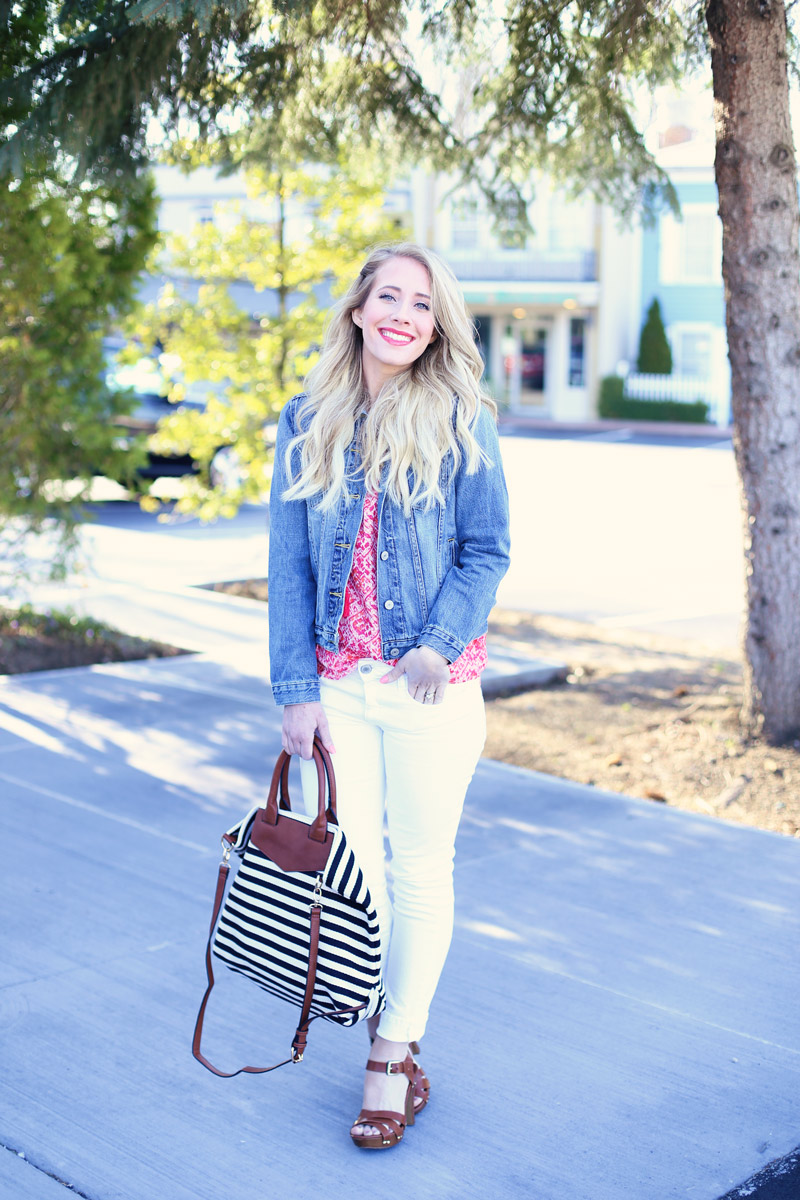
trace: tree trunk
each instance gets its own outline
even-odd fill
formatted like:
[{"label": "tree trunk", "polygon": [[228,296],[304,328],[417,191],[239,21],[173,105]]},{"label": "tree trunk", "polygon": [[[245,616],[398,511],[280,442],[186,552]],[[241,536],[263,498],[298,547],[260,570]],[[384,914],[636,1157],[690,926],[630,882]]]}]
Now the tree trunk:
[{"label": "tree trunk", "polygon": [[716,122],[716,174],[723,231],[723,271],[732,391],[735,454],[740,478],[744,526],[747,610],[744,638],[745,688],[742,720],[749,733],[762,733],[770,742],[783,742],[800,733],[800,376],[800,222],[796,168],[790,123],[785,10],[783,0],[708,0],[706,17],[711,39]]}]

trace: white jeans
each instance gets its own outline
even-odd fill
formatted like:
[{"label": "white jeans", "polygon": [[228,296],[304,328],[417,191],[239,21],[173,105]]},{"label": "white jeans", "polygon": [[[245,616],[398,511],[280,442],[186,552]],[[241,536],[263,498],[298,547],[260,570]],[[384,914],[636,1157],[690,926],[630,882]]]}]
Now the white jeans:
[{"label": "white jeans", "polygon": [[[479,679],[447,686],[442,704],[426,705],[410,698],[405,677],[385,685],[378,681],[390,669],[386,664],[366,659],[359,662],[357,670],[339,681],[321,680],[321,696],[332,734],[340,823],[365,874],[380,920],[387,1003],[380,1019],[380,1036],[392,1041],[420,1040],[452,936],[454,842],[466,792],[485,742],[485,715]],[[306,811],[317,812],[317,779],[313,761],[300,763]],[[385,811],[387,817],[393,884],[393,904],[388,894],[383,829]]]}]

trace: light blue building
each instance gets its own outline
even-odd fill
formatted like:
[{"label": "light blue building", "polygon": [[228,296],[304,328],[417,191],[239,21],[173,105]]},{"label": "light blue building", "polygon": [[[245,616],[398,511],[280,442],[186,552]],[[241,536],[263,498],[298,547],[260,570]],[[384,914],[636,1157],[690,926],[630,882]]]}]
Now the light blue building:
[{"label": "light blue building", "polygon": [[[458,276],[478,326],[490,384],[497,399],[513,413],[560,421],[582,421],[596,417],[601,378],[619,372],[628,374],[627,392],[644,397],[707,402],[711,422],[726,426],[730,419],[730,382],[721,269],[722,234],[714,175],[714,129],[706,110],[706,95],[666,93],[661,99],[648,132],[651,148],[676,189],[682,211],[678,219],[666,208],[652,227],[623,225],[612,211],[589,198],[570,200],[544,177],[537,182],[535,202],[529,214],[534,231],[521,245],[499,234],[481,198],[444,177],[415,175],[412,211],[416,236],[442,253]],[[672,376],[641,378],[636,372],[640,332],[652,300],[658,298],[673,354]]]},{"label": "light blue building", "polygon": [[668,211],[663,212],[654,227],[640,230],[640,276],[635,330],[631,330],[629,361],[631,370],[635,372],[639,332],[653,299],[658,299],[673,355],[673,378],[664,393],[683,399],[698,398],[709,401],[712,421],[727,425],[730,415],[730,383],[722,274],[722,232],[713,165],[714,145],[712,128],[697,130],[683,125],[671,126],[661,133],[657,159],[669,175],[680,201],[681,219],[677,219]]}]

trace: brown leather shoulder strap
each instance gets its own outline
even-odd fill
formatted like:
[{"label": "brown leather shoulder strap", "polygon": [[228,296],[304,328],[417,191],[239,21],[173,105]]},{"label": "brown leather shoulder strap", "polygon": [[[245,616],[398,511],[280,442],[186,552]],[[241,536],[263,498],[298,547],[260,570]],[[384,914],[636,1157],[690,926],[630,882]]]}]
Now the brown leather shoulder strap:
[{"label": "brown leather shoulder strap", "polygon": [[[205,958],[207,978],[207,986],[197,1015],[192,1044],[192,1054],[200,1063],[217,1076],[230,1079],[241,1073],[266,1073],[285,1065],[302,1061],[311,1022],[317,1018],[309,1016],[315,984],[318,954],[321,907],[317,904],[312,905],[310,911],[310,937],[308,969],[301,1016],[292,1043],[291,1057],[267,1067],[244,1066],[233,1072],[224,1072],[215,1067],[201,1052],[201,1042],[206,1007],[215,981],[213,972],[212,949],[213,935],[221,909],[230,868],[227,859],[220,864]],[[331,1015],[344,1015],[362,1010],[364,1004],[334,1011]]]},{"label": "brown leather shoulder strap", "polygon": [[224,1072],[215,1067],[203,1054],[201,1050],[202,1031],[206,1007],[215,982],[212,961],[212,939],[221,907],[230,868],[227,859],[220,864],[205,959],[207,976],[207,987],[201,1002],[195,1026],[192,1045],[193,1056],[205,1067],[216,1075],[225,1078],[232,1078],[241,1073],[265,1073],[292,1062],[292,1057],[268,1067],[245,1066],[234,1072]]},{"label": "brown leather shoulder strap", "polygon": [[307,1041],[310,1009],[315,985],[318,953],[321,910],[320,904],[312,904],[310,911],[310,939],[308,971],[304,996],[300,1019],[292,1044],[292,1052],[294,1061],[302,1061]]}]

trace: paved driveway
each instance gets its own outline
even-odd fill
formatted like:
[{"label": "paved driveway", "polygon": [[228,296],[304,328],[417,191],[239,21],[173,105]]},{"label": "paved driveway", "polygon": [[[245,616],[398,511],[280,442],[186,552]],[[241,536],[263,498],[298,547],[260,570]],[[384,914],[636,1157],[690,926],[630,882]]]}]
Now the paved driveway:
[{"label": "paved driveway", "polygon": [[743,556],[737,480],[732,452],[725,448],[557,438],[535,439],[502,437],[501,445],[510,490],[512,523],[512,566],[497,596],[502,605],[598,622],[608,628],[621,627],[701,640],[720,653],[736,651],[743,604]]}]

